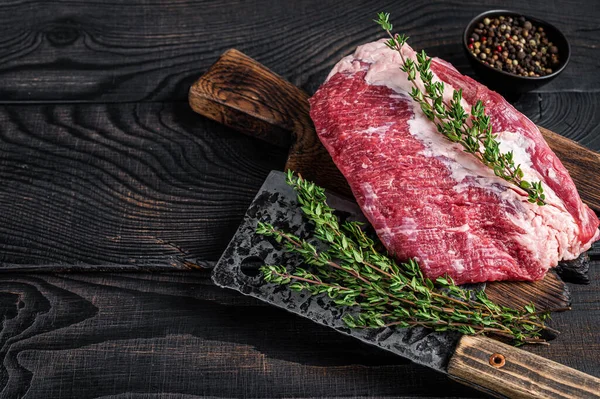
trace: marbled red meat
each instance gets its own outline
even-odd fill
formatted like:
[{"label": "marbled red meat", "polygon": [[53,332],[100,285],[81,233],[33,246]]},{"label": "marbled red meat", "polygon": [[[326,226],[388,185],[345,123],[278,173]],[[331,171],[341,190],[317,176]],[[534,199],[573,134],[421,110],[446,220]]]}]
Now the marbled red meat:
[{"label": "marbled red meat", "polygon": [[[504,280],[538,280],[561,260],[574,259],[598,239],[598,218],[581,200],[567,171],[545,142],[538,128],[496,93],[460,73],[449,64],[439,59],[433,59],[432,68],[436,79],[445,82],[445,96],[450,99],[453,89],[463,88],[463,105],[468,111],[478,98],[483,100],[504,152],[513,150],[517,164],[521,164],[527,181],[542,181],[547,199],[545,206],[530,204],[522,191],[494,175],[493,171],[441,136],[408,95],[410,84],[399,68],[401,61],[398,53],[389,49],[380,41],[360,46],[353,55],[343,59],[335,66],[328,79],[311,99],[311,115],[319,137],[346,178],[361,208],[390,252],[400,259],[417,258],[425,274],[432,279],[448,273],[458,283]],[[403,49],[405,56],[414,58],[414,51],[406,44]]]}]

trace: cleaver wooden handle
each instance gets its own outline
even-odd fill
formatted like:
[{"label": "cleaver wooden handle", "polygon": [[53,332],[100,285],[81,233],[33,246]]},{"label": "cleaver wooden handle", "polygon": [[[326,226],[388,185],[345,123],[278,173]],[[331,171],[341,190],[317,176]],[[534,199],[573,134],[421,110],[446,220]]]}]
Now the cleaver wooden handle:
[{"label": "cleaver wooden handle", "polygon": [[[280,146],[290,148],[286,169],[291,169],[322,186],[346,196],[351,196],[350,189],[317,137],[309,113],[308,94],[256,61],[234,49],[225,52],[219,59],[201,78],[194,83],[189,92],[189,103],[194,111],[242,132]],[[600,212],[600,163],[600,155],[566,138],[544,128],[540,128],[544,138],[568,170],[576,185],[583,201],[596,211]]]},{"label": "cleaver wooden handle", "polygon": [[290,169],[322,186],[348,197],[352,195],[347,183],[320,142],[310,118],[308,96],[305,92],[246,55],[234,49],[230,49],[224,53],[214,65],[198,80],[191,87],[189,93],[189,103],[194,111],[249,135],[283,147],[289,147],[289,154],[284,170]]},{"label": "cleaver wooden handle", "polygon": [[496,396],[514,398],[600,398],[600,379],[536,355],[521,349],[507,345],[489,338],[476,336],[463,336],[460,341],[449,363],[448,372],[451,378],[480,390]]}]

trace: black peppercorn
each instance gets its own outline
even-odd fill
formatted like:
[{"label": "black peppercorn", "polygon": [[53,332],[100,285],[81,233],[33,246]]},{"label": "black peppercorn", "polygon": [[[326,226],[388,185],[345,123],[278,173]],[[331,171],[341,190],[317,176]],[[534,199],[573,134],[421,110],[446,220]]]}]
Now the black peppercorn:
[{"label": "black peppercorn", "polygon": [[558,48],[549,40],[543,27],[535,24],[524,17],[515,17],[500,16],[492,18],[486,17],[478,23],[469,37],[469,49],[479,61],[493,68],[502,70],[522,76],[545,76],[552,71],[551,65],[554,66],[560,63]]}]

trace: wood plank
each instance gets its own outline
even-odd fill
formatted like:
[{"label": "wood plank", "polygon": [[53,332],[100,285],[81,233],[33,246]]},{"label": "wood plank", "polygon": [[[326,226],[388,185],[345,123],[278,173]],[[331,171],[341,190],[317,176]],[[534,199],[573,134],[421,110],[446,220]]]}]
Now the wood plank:
[{"label": "wood plank", "polygon": [[[205,272],[160,273],[4,274],[0,275],[0,302],[3,319],[0,379],[3,397],[15,397],[19,394],[48,398],[91,397],[149,393],[166,395],[189,395],[227,397],[303,397],[326,396],[418,397],[422,396],[481,397],[479,393],[449,381],[445,376],[407,362],[403,359],[338,334],[331,330],[234,292],[214,287]],[[556,315],[552,324],[563,332],[550,346],[526,346],[527,350],[596,376],[600,376],[600,337],[594,329],[600,317],[600,263],[592,266],[592,283],[588,286],[571,286],[575,304],[574,311]]]},{"label": "wood plank", "polygon": [[184,395],[207,397],[307,397],[403,396],[407,397],[436,396],[440,385],[445,386],[445,393],[457,397],[480,397],[479,393],[448,380],[444,375],[416,366],[401,358],[341,335],[336,332],[234,292],[212,286],[205,271],[156,274],[125,274],[93,273],[60,275],[4,274],[0,276],[0,308],[4,321],[1,332],[0,393],[3,397],[75,398],[149,394],[180,398]]},{"label": "wood plank", "polygon": [[44,264],[65,267],[84,268],[88,265],[113,264],[117,267],[183,269],[193,267],[204,259],[217,259],[236,229],[249,204],[270,170],[282,167],[285,161],[285,151],[228,130],[193,113],[185,103],[155,104],[142,105],[30,106],[0,107],[0,268],[17,264],[31,269]]},{"label": "wood plank", "polygon": [[[286,158],[284,150],[244,136],[195,114],[183,103],[157,104],[9,106],[0,107],[0,207],[0,268],[19,266],[31,270],[47,264],[84,269],[94,265],[109,264],[133,269],[151,267],[173,268],[218,258],[237,227],[249,203],[271,169],[282,169]],[[516,106],[538,122],[559,131],[563,128],[571,139],[580,139],[592,149],[600,150],[600,135],[589,134],[589,129],[600,126],[600,114],[590,111],[600,106],[600,94],[562,93],[543,95],[544,113],[540,116],[535,93],[521,98]],[[565,107],[561,119],[554,116],[555,104],[584,104]]]},{"label": "wood plank", "polygon": [[514,102],[514,106],[528,117],[535,123],[578,142],[585,147],[600,151],[600,116],[597,111],[600,98],[597,93],[575,92],[567,93],[530,93],[522,95]]},{"label": "wood plank", "polygon": [[[70,1],[67,7],[63,1],[31,0],[0,3],[0,82],[0,101],[142,101],[185,100],[190,84],[226,49],[235,46],[310,93],[321,83],[335,62],[361,44],[382,37],[380,31],[371,20],[377,11],[392,12],[395,26],[411,36],[411,44],[450,61],[464,73],[473,74],[460,46],[462,29],[473,16],[492,7],[473,0],[454,2],[441,1],[424,4],[407,0],[393,2],[346,0],[341,8],[338,1],[307,0],[300,3],[265,0],[234,2],[229,6],[217,1],[206,0],[105,2]],[[596,72],[596,62],[600,55],[600,47],[593,45],[600,40],[600,32],[597,28],[598,12],[592,1],[576,0],[558,2],[505,0],[500,7],[518,10],[549,21],[560,27],[571,41],[573,52],[571,64],[560,78],[545,87],[542,91],[573,90],[600,90],[600,78]]]}]

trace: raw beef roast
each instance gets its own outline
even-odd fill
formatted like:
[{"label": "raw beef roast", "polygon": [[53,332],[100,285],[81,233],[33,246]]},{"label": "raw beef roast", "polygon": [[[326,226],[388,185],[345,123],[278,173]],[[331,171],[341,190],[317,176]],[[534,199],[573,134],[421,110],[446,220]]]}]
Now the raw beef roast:
[{"label": "raw beef roast", "polygon": [[[440,134],[407,93],[411,87],[404,72],[400,71],[401,59],[398,53],[387,48],[383,40],[359,46],[353,55],[344,58],[334,67],[328,79],[311,99],[311,115],[321,140],[348,181],[360,206],[388,250],[399,259],[416,258],[427,277],[434,278],[447,273],[460,283],[500,280],[539,280],[561,260],[575,259],[598,238],[598,218],[581,200],[567,171],[546,143],[537,127],[496,93],[460,73],[448,63],[435,58],[430,66],[437,80],[445,82],[447,101],[451,98],[453,89],[463,88],[464,106],[467,111],[479,98],[483,101],[501,145],[501,152],[513,151],[516,163],[521,165],[527,181],[542,181],[547,204],[540,206],[527,202],[527,195],[515,186],[495,176],[492,170],[482,164],[473,156],[464,152],[460,144],[453,144]],[[403,49],[404,56],[416,59],[414,51],[406,44]]]}]

